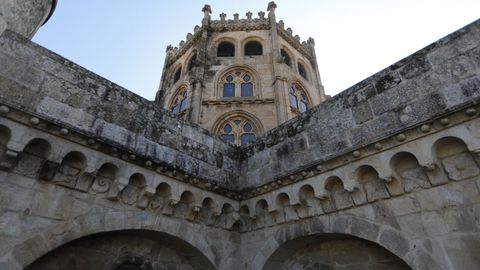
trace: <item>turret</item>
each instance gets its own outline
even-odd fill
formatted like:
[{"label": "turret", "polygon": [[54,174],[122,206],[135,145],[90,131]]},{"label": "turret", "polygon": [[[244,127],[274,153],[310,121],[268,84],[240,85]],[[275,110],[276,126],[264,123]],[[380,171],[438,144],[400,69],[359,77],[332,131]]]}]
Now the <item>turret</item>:
[{"label": "turret", "polygon": [[169,47],[161,83],[156,99],[157,103],[179,117],[199,125],[217,134],[224,140],[239,145],[247,144],[255,140],[258,135],[304,112],[324,100],[323,86],[321,84],[312,41],[301,42],[300,37],[289,28],[285,31],[283,22],[276,19],[275,11],[277,6],[274,2],[270,2],[267,9],[268,15],[263,11],[258,12],[258,18],[249,10],[244,17],[236,13],[229,16],[221,12],[218,19],[211,19],[212,8],[207,4],[202,8],[203,16],[201,26],[195,29],[193,34],[188,34],[186,41],[181,41],[178,48]]},{"label": "turret", "polygon": [[55,10],[57,0],[0,0],[0,34],[7,29],[20,34],[30,39],[31,39],[40,27],[48,20]]}]

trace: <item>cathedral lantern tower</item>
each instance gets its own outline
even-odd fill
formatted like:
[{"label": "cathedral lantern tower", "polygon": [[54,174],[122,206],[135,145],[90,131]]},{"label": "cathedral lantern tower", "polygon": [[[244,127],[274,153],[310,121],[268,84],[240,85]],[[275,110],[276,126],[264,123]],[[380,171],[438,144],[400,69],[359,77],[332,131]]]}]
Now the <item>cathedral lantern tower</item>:
[{"label": "cathedral lantern tower", "polygon": [[185,41],[181,41],[178,47],[168,46],[160,87],[156,97],[156,103],[186,120],[197,124],[226,140],[234,144],[241,145],[255,140],[257,136],[302,113],[326,99],[319,72],[312,37],[302,43],[298,35],[293,36],[291,28],[285,29],[283,21],[277,21],[275,15],[276,3],[270,2],[266,13],[261,11],[255,19],[251,12],[246,13],[246,18],[239,18],[239,14],[233,14],[233,19],[227,19],[227,15],[222,13],[219,20],[211,20],[211,6],[205,5],[203,9],[204,15],[201,26],[196,26],[193,33],[188,34]]}]

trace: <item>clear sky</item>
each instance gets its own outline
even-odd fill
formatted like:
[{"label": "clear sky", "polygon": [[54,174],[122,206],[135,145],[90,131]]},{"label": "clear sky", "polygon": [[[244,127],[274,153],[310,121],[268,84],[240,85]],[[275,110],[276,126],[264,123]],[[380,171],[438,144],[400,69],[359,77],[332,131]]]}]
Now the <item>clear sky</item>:
[{"label": "clear sky", "polygon": [[[218,14],[225,12],[228,19],[233,17],[233,13],[239,13],[241,18],[246,18],[245,13],[250,10],[256,18],[258,11],[266,11],[268,1],[252,0],[227,1],[223,0],[178,0],[174,1],[156,0],[60,0],[52,18],[34,37],[35,42],[120,85],[152,101],[159,85],[167,44],[178,46],[179,41],[185,39],[187,32],[193,32],[194,25],[199,25],[203,16],[201,9],[205,3],[210,4],[213,12],[212,19],[219,19]],[[334,95],[448,34],[479,18],[480,12],[480,0],[475,0],[277,0],[277,20],[281,20],[304,40],[311,36],[316,40],[316,51],[321,75],[327,94]]]}]

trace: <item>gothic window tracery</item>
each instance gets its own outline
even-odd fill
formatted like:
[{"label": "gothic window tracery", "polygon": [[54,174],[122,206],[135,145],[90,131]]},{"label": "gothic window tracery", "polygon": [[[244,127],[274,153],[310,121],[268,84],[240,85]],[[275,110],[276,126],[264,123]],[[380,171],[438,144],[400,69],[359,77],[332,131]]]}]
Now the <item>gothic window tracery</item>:
[{"label": "gothic window tracery", "polygon": [[196,65],[197,58],[197,54],[195,52],[192,57],[190,59],[188,66],[188,71],[192,70]]},{"label": "gothic window tracery", "polygon": [[233,97],[238,96],[245,97],[249,97],[253,96],[254,92],[254,78],[251,73],[245,70],[241,69],[236,69],[229,72],[224,75],[221,81],[221,85],[223,86],[223,92],[222,97]]},{"label": "gothic window tracery", "polygon": [[173,114],[178,115],[183,117],[185,115],[187,108],[188,97],[188,93],[186,87],[181,87],[177,92],[177,93],[172,100],[171,104],[170,109]]},{"label": "gothic window tracery", "polygon": [[290,87],[289,93],[290,105],[290,106],[293,112],[299,114],[297,113],[302,113],[306,111],[309,107],[309,103],[304,89],[299,85],[295,83]]},{"label": "gothic window tracery", "polygon": [[258,129],[253,122],[241,116],[230,118],[226,121],[220,126],[220,130],[218,132],[222,140],[226,141],[236,145],[243,145],[247,144],[256,140],[256,134],[258,133]]}]

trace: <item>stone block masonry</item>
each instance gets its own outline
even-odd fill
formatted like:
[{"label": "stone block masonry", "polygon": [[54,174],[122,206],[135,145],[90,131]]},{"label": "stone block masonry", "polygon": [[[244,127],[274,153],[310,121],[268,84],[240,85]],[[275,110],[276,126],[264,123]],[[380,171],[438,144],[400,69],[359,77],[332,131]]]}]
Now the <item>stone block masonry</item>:
[{"label": "stone block masonry", "polygon": [[[480,25],[477,21],[391,66],[267,133],[251,145],[236,147],[225,143],[201,128],[181,120],[158,106],[31,42],[12,28],[0,30],[0,270],[54,270],[67,269],[119,270],[198,269],[359,269],[478,270],[480,243],[480,42]],[[279,35],[292,35],[280,26]],[[277,7],[272,1],[269,11]]]}]

